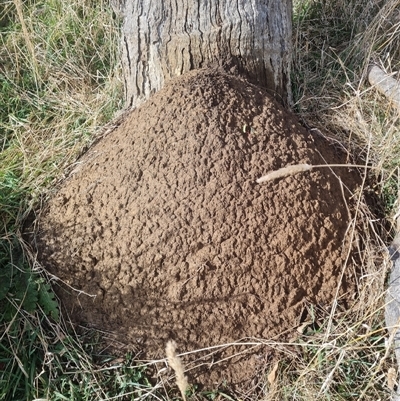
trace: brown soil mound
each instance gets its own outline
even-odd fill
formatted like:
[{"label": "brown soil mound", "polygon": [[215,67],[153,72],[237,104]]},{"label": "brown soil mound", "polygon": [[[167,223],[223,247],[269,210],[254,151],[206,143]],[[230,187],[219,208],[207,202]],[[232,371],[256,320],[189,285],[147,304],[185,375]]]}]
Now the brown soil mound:
[{"label": "brown soil mound", "polygon": [[[317,170],[258,185],[256,179],[268,172],[290,164],[301,163],[321,164],[326,162],[345,163],[344,155],[320,138],[314,138],[261,89],[249,84],[241,78],[213,70],[193,72],[170,82],[168,86],[135,111],[115,130],[95,145],[81,161],[81,167],[61,187],[40,219],[40,228],[36,238],[40,260],[49,270],[83,294],[68,289],[60,294],[73,319],[112,331],[127,344],[140,345],[147,358],[164,358],[166,340],[176,339],[181,352],[252,337],[269,338],[297,326],[306,301],[321,305],[329,305],[335,295],[346,252],[343,247],[349,220],[347,200],[358,181],[357,174],[345,168]],[[256,358],[247,358],[208,374],[209,379],[238,383],[252,376]],[[351,277],[345,274],[341,292],[352,290]]]}]

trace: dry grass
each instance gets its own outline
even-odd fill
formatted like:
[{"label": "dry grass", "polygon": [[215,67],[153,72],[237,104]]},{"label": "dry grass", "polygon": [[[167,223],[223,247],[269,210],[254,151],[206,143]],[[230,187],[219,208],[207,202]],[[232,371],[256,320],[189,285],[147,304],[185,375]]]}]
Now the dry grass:
[{"label": "dry grass", "polygon": [[[0,10],[0,284],[0,399],[9,400],[42,398],[47,399],[62,399],[62,392],[68,398],[85,391],[78,388],[89,381],[83,371],[91,372],[92,358],[83,350],[83,346],[68,332],[62,318],[57,324],[58,308],[47,279],[26,248],[21,236],[22,223],[33,207],[54,188],[53,183],[62,176],[63,172],[94,139],[95,135],[119,106],[120,81],[117,62],[118,44],[118,26],[105,2],[47,0],[42,2],[14,0],[1,2]],[[92,375],[93,385],[86,398],[104,399],[96,383],[96,376]],[[68,369],[81,377],[82,383],[77,383],[68,373]]]},{"label": "dry grass", "polygon": [[183,400],[186,401],[186,392],[189,387],[188,383],[187,378],[184,373],[184,368],[180,358],[177,355],[176,350],[177,346],[176,342],[171,340],[167,342],[166,349],[166,353],[169,365],[174,370],[176,377],[176,382],[179,389],[181,393]]},{"label": "dry grass", "polygon": [[[93,136],[106,121],[110,119],[116,107],[121,86],[117,70],[109,67],[115,60],[118,49],[117,32],[110,21],[99,21],[105,6],[100,4],[95,8],[87,2],[83,2],[78,6],[69,2],[51,2],[42,8],[41,4],[24,7],[20,1],[15,0],[16,16],[10,8],[8,17],[22,26],[21,31],[1,35],[0,59],[5,61],[0,64],[4,104],[10,104],[8,110],[8,119],[4,118],[1,128],[5,135],[0,139],[1,161],[17,160],[23,169],[20,173],[24,178],[24,185],[32,188],[37,187],[39,192],[48,187],[48,181],[59,176],[61,170],[74,161],[83,148],[93,140]],[[11,102],[19,102],[18,114],[15,114]],[[99,41],[105,44],[101,47],[97,46]]]},{"label": "dry grass", "polygon": [[318,165],[300,164],[292,165],[284,167],[278,170],[272,171],[256,180],[257,183],[261,183],[275,180],[275,179],[288,177],[291,176],[317,168],[330,168],[334,167],[347,168],[352,168],[352,167],[368,169],[379,169],[376,167],[363,165],[347,164],[330,164]]},{"label": "dry grass", "polygon": [[256,180],[257,183],[261,183],[274,180],[280,178],[282,178],[298,174],[302,172],[309,171],[314,166],[312,166],[308,164],[296,164],[298,165],[293,165],[281,168],[281,169],[274,171],[270,172]]}]

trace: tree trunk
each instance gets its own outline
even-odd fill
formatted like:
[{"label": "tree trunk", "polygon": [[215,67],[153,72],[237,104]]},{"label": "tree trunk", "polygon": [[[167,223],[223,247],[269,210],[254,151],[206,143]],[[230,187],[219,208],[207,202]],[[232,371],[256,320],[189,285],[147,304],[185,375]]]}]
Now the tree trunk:
[{"label": "tree trunk", "polygon": [[123,20],[122,36],[123,46],[123,70],[126,92],[126,101],[128,106],[135,107],[148,98],[150,94],[161,89],[165,82],[190,70],[218,65],[233,65],[252,82],[264,87],[285,105],[291,104],[290,77],[290,66],[292,23],[292,0],[123,0],[120,4]]}]

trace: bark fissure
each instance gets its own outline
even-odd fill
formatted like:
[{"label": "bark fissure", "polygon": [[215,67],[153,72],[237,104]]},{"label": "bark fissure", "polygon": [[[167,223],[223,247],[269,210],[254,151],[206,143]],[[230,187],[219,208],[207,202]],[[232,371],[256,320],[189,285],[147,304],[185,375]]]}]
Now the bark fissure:
[{"label": "bark fissure", "polygon": [[[200,14],[201,16],[200,8],[200,4],[201,2],[199,0],[197,10],[197,15],[195,19],[195,23],[197,23],[199,35],[198,44],[199,67],[200,68],[202,68],[204,60],[204,57],[202,49],[200,43],[204,42],[203,41],[203,32],[201,28],[200,21]],[[194,69],[194,64],[193,67]]]},{"label": "bark fissure", "polygon": [[238,50],[238,55],[241,60],[242,58],[241,45],[242,27],[242,17],[239,6],[239,0],[237,0],[236,5],[238,16],[238,34],[237,32],[238,38],[237,40],[238,42],[237,46]]},{"label": "bark fissure", "polygon": [[[137,18],[136,23],[138,31],[137,38],[137,44],[136,61],[135,65],[137,66],[138,72],[138,78],[141,74],[143,78],[142,70],[143,66],[142,67],[141,54],[141,34],[140,19],[142,10],[138,8],[137,14]],[[136,85],[136,89],[138,93],[142,93],[144,88],[143,88],[139,79],[135,80]]]}]

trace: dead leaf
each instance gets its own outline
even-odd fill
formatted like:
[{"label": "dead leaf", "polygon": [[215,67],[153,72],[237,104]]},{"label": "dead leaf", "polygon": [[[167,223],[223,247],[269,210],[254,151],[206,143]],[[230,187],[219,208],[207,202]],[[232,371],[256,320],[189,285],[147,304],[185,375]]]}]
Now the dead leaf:
[{"label": "dead leaf", "polygon": [[390,390],[393,391],[395,384],[396,386],[397,373],[396,369],[390,367],[387,373],[387,383]]},{"label": "dead leaf", "polygon": [[304,334],[305,331],[307,327],[313,323],[312,321],[307,321],[305,322],[301,325],[298,327],[297,328],[297,332],[300,334]]},{"label": "dead leaf", "polygon": [[274,366],[270,373],[268,374],[267,379],[270,385],[271,383],[271,385],[275,382],[276,378],[276,374],[279,366],[279,361],[277,361]]}]

